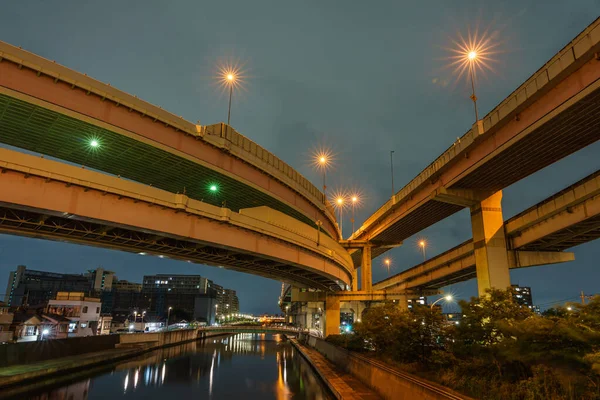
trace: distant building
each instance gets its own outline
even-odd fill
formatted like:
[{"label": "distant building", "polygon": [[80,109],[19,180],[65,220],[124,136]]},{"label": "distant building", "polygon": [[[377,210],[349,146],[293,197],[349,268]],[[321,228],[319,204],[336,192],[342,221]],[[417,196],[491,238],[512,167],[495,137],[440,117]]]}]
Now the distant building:
[{"label": "distant building", "polygon": [[12,341],[13,337],[13,334],[10,329],[13,319],[14,313],[10,312],[9,308],[6,303],[0,302],[0,344],[6,342]]},{"label": "distant building", "polygon": [[416,306],[423,305],[421,306],[426,306],[427,304],[427,297],[423,296],[419,296],[421,297],[417,297],[409,299],[408,300],[408,308],[409,310]]},{"label": "distant building", "polygon": [[90,281],[85,275],[67,274],[32,270],[28,270],[24,265],[19,265],[16,271],[10,272],[5,297],[5,303],[10,306],[33,305],[45,305],[50,300],[54,298],[57,292],[62,291],[72,291],[88,293],[90,290]]},{"label": "distant building", "polygon": [[160,274],[157,275],[151,275],[143,277],[142,291],[149,293],[158,293],[187,294],[207,294],[209,280],[199,275],[182,275]]},{"label": "distant building", "polygon": [[112,290],[126,292],[141,292],[142,290],[142,284],[140,283],[136,283],[130,282],[126,280],[118,280],[114,279],[112,285]]},{"label": "distant building", "polygon": [[222,300],[224,304],[224,314],[230,314],[239,313],[240,310],[239,305],[239,300],[235,290],[229,289],[223,289],[223,298]]},{"label": "distant building", "polygon": [[533,308],[533,303],[531,291],[530,287],[522,287],[518,285],[512,285],[513,293],[513,298],[515,302],[521,305],[525,306],[529,308]]},{"label": "distant building", "polygon": [[101,303],[100,299],[86,297],[83,292],[58,292],[55,299],[49,301],[47,309],[47,313],[60,315],[69,319],[70,323],[68,329],[69,337],[76,336],[89,336],[96,335],[101,311]]},{"label": "distant building", "polygon": [[98,268],[94,270],[89,270],[86,276],[90,281],[91,285],[90,290],[95,291],[93,292],[110,291],[112,288],[112,284],[115,279],[114,272],[105,270],[102,268]]}]

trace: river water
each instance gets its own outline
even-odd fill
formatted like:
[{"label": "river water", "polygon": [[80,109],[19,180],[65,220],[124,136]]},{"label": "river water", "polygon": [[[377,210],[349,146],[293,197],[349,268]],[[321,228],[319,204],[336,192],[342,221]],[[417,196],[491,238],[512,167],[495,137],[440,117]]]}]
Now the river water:
[{"label": "river water", "polygon": [[217,337],[155,351],[138,358],[115,364],[84,379],[80,378],[62,386],[20,395],[20,399],[42,400],[143,399],[179,400],[190,399],[328,399],[332,398],[308,364],[293,346],[276,335],[251,333]]}]

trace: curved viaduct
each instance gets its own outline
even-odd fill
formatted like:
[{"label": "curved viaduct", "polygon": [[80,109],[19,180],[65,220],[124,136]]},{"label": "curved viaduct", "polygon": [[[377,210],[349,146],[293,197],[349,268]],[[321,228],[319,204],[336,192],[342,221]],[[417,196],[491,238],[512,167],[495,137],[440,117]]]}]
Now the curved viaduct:
[{"label": "curved viaduct", "polygon": [[331,205],[326,202],[322,193],[304,177],[271,153],[224,124],[205,126],[197,125],[103,83],[19,48],[0,42],[0,142],[41,155],[36,157],[9,150],[1,150],[0,232],[89,244],[225,267],[289,282],[297,286],[336,290],[350,284],[354,268],[347,252],[337,243],[340,234]]},{"label": "curved viaduct", "polygon": [[[176,193],[185,193],[190,197],[218,206],[225,205],[232,210],[266,205],[312,226],[319,220],[322,228],[330,237],[339,238],[339,232],[331,206],[324,204],[322,193],[304,177],[271,153],[224,124],[205,126],[196,125],[126,93],[48,60],[0,41],[0,142],[13,146],[92,168]],[[213,184],[219,185],[219,193],[211,193],[208,188]],[[95,140],[100,144],[94,150],[89,147],[90,140]]]},{"label": "curved viaduct", "polygon": [[349,254],[333,239],[287,215],[264,206],[241,210],[237,212],[135,182],[47,159],[0,148],[0,232],[56,240],[80,243],[158,256],[223,267],[285,281],[301,287],[312,287],[327,290],[337,290],[350,283],[353,264]]}]

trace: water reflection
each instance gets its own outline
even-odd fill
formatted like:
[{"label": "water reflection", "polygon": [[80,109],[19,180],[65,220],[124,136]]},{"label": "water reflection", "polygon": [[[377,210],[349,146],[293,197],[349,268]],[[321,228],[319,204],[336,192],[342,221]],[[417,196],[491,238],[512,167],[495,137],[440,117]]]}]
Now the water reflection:
[{"label": "water reflection", "polygon": [[307,364],[290,344],[277,335],[249,333],[204,340],[149,353],[142,357],[118,364],[112,371],[36,395],[19,397],[35,400],[65,400],[118,398],[139,399],[171,399],[176,396],[216,399],[244,398],[249,399],[329,399],[327,392]]}]

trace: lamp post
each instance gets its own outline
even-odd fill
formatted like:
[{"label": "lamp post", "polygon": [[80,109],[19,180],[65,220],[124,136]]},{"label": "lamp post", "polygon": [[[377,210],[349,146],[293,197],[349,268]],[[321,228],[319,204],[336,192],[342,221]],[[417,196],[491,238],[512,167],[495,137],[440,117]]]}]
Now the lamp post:
[{"label": "lamp post", "polygon": [[355,229],[355,207],[358,201],[358,196],[354,195],[351,199],[352,203],[352,217],[351,221],[352,227],[352,233],[354,233]]},{"label": "lamp post", "polygon": [[388,276],[390,273],[391,260],[388,258],[387,257],[384,261],[384,265],[385,264],[388,271]]},{"label": "lamp post", "polygon": [[393,156],[394,150],[390,151],[390,157],[391,175],[391,181],[392,199],[394,195],[394,177],[393,160]]},{"label": "lamp post", "polygon": [[447,295],[445,296],[440,298],[435,301],[431,304],[431,310],[433,310],[434,305],[441,301],[441,300],[445,300],[449,302],[453,300],[453,297],[451,295]]},{"label": "lamp post", "polygon": [[328,153],[324,152],[322,153],[316,154],[316,164],[321,171],[322,172],[323,190],[323,202],[326,203],[326,171],[329,164],[329,158]]},{"label": "lamp post", "polygon": [[426,244],[425,240],[421,240],[419,243],[420,248],[421,246],[424,261],[426,261],[426,252],[425,250]]},{"label": "lamp post", "polygon": [[339,197],[336,199],[336,203],[338,207],[339,211],[339,223],[341,235],[341,236],[343,240],[343,213],[344,199],[343,197]]},{"label": "lamp post", "polygon": [[230,125],[230,114],[231,110],[232,96],[233,88],[236,82],[236,75],[232,72],[228,72],[230,73],[227,73],[225,78],[226,82],[229,87],[229,99],[228,114],[227,125]]},{"label": "lamp post", "polygon": [[172,309],[172,307],[168,307],[168,314],[166,324],[166,331],[168,332],[169,327],[170,313]]},{"label": "lamp post", "polygon": [[474,103],[474,107],[476,122],[479,121],[478,115],[477,102],[477,98],[475,93],[474,76],[474,65],[477,59],[478,53],[474,50],[470,50],[467,54],[469,65],[469,70],[472,87],[472,93],[470,97]]}]

